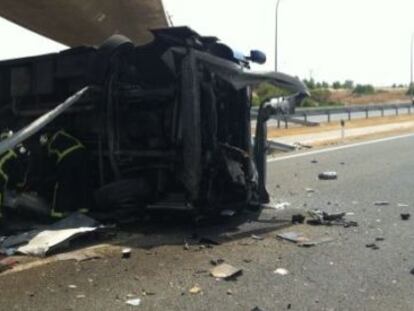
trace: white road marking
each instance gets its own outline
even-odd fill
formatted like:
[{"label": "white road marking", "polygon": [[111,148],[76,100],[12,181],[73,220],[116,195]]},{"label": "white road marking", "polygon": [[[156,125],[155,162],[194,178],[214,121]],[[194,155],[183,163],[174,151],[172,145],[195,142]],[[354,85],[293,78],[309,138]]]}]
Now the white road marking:
[{"label": "white road marking", "polygon": [[276,162],[295,158],[303,157],[320,154],[325,153],[351,148],[368,145],[380,143],[395,140],[407,138],[412,137],[414,137],[414,133],[410,133],[412,134],[408,134],[390,137],[379,139],[363,142],[334,147],[323,149],[306,152],[301,153],[297,153],[285,156],[284,156],[268,159],[268,163]]}]

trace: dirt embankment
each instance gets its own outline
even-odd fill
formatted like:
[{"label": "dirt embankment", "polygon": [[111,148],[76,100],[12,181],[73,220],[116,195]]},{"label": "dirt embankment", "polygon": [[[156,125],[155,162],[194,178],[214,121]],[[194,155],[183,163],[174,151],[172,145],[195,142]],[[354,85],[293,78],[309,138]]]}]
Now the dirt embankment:
[{"label": "dirt embankment", "polygon": [[347,105],[356,105],[377,104],[410,102],[410,97],[406,95],[406,89],[399,88],[395,89],[391,88],[384,88],[382,89],[377,89],[376,93],[371,95],[357,95],[352,93],[352,90],[332,90],[330,95],[329,100],[335,102],[341,102]]}]

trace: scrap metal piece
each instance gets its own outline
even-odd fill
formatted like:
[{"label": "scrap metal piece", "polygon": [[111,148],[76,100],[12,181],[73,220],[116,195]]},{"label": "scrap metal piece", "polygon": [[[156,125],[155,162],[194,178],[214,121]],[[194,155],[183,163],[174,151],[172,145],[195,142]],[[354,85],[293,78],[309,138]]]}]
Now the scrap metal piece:
[{"label": "scrap metal piece", "polygon": [[98,228],[94,227],[80,227],[82,228],[71,229],[67,229],[56,231],[46,230],[41,232],[32,239],[27,245],[19,247],[17,250],[17,252],[27,255],[38,256],[44,257],[51,248],[56,247],[63,243],[68,241],[82,234],[94,231]]},{"label": "scrap metal piece", "polygon": [[410,219],[410,215],[411,217],[410,213],[401,213],[400,215],[401,219],[405,221]]},{"label": "scrap metal piece", "polygon": [[80,213],[74,213],[66,218],[41,230],[35,230],[9,237],[3,241],[0,246],[1,249],[11,249],[16,248],[16,251],[23,254],[37,256],[44,256],[53,248],[59,247],[64,243],[69,241],[79,235],[97,230],[98,224],[95,220]]},{"label": "scrap metal piece", "polygon": [[311,247],[316,246],[320,244],[326,243],[334,241],[334,239],[330,237],[323,237],[321,238],[311,239],[307,241],[301,242],[298,243],[298,246],[305,247]]},{"label": "scrap metal piece", "polygon": [[278,268],[272,273],[277,274],[283,276],[285,276],[289,274],[289,271],[287,269],[283,268]]},{"label": "scrap metal piece", "polygon": [[141,299],[139,298],[133,298],[135,299],[130,299],[124,302],[127,304],[133,306],[139,306],[141,303]]},{"label": "scrap metal piece", "polygon": [[340,225],[345,227],[349,227],[358,226],[358,223],[354,221],[349,221],[345,220],[346,213],[345,212],[332,214],[329,214],[323,211],[319,210],[311,210],[307,212],[312,219],[308,220],[307,223],[313,225]]},{"label": "scrap metal piece", "polygon": [[232,277],[234,277],[242,273],[242,269],[238,268],[235,267],[225,263],[223,263],[211,269],[210,272],[213,277],[221,279],[228,279]]},{"label": "scrap metal piece", "polygon": [[374,204],[376,206],[386,206],[390,205],[390,202],[388,201],[375,201]]},{"label": "scrap metal piece", "polygon": [[337,173],[333,171],[325,171],[327,172],[323,172],[318,175],[318,178],[321,180],[336,180],[338,177]]},{"label": "scrap metal piece", "polygon": [[291,242],[297,243],[301,243],[309,241],[309,238],[305,237],[302,233],[296,232],[285,232],[283,233],[277,234],[277,237]]},{"label": "scrap metal piece", "polygon": [[130,258],[132,250],[131,248],[126,248],[122,249],[122,258],[126,259],[129,258]]},{"label": "scrap metal piece", "polygon": [[197,285],[193,286],[189,291],[189,293],[195,295],[201,293],[202,291],[201,287]]}]

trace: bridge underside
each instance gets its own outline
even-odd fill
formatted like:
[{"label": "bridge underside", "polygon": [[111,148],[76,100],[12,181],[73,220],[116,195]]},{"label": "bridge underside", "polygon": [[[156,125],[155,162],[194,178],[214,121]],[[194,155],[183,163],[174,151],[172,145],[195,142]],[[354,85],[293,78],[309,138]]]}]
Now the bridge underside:
[{"label": "bridge underside", "polygon": [[165,11],[161,0],[53,0],[1,0],[0,5],[0,16],[33,31],[69,46],[90,45],[98,45],[114,33],[121,33],[138,44],[147,43],[153,39],[148,29],[168,27]]}]

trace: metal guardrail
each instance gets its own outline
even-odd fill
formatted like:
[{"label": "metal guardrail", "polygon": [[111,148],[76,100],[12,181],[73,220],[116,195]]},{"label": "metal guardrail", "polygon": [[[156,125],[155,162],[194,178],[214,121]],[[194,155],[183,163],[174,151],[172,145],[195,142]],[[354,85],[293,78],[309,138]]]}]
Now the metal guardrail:
[{"label": "metal guardrail", "polygon": [[[358,105],[351,106],[331,107],[303,108],[296,109],[295,113],[290,115],[282,116],[275,116],[272,118],[278,120],[278,127],[280,127],[280,121],[284,122],[286,128],[288,122],[296,123],[301,124],[308,126],[314,126],[319,123],[308,121],[308,116],[320,116],[327,115],[327,122],[331,122],[331,115],[338,114],[347,114],[347,119],[350,120],[352,119],[352,113],[357,113],[365,112],[365,117],[369,119],[369,112],[376,111],[380,111],[383,118],[386,112],[384,111],[394,110],[396,115],[399,115],[401,109],[407,109],[408,114],[411,114],[414,107],[412,103],[402,103],[398,104],[380,104]],[[258,107],[252,107],[251,112],[252,116],[257,116],[258,112]]]}]

